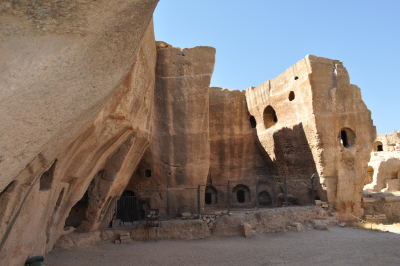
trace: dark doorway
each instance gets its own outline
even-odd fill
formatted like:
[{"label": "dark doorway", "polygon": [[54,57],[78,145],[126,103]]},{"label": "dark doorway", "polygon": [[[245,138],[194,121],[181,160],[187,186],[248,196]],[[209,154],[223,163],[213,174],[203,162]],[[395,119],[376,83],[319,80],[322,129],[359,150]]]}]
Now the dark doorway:
[{"label": "dark doorway", "polygon": [[145,169],[145,177],[150,178],[151,176],[151,170],[147,169],[146,171]]},{"label": "dark doorway", "polygon": [[211,193],[205,193],[205,203],[208,205],[212,203],[212,198]]},{"label": "dark doorway", "polygon": [[245,194],[244,190],[238,190],[237,193],[237,199],[239,203],[244,203],[245,201]]},{"label": "dark doorway", "polygon": [[254,117],[255,116],[250,116],[250,120],[251,126],[252,128],[256,128],[257,123]]},{"label": "dark doorway", "polygon": [[383,151],[383,146],[382,145],[378,145],[377,147],[377,151]]},{"label": "dark doorway", "polygon": [[129,191],[125,191],[117,201],[116,206],[116,219],[120,219],[122,223],[123,222],[128,222],[139,221],[141,217],[141,213],[139,213],[137,208],[139,204],[140,205],[141,205],[134,193],[135,192]]}]

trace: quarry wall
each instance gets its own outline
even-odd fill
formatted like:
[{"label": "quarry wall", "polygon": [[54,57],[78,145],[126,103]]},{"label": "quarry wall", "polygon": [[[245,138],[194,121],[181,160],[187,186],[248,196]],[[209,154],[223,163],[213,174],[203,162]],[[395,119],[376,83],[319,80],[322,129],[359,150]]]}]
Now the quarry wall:
[{"label": "quarry wall", "polygon": [[[314,192],[320,199],[331,203],[330,209],[361,216],[361,196],[370,154],[376,134],[369,111],[361,99],[360,89],[350,83],[348,73],[340,61],[309,55],[276,78],[244,91],[234,91],[210,86],[215,62],[216,48],[205,46],[183,49],[155,41],[152,14],[158,0],[108,1],[76,1],[70,0],[57,7],[44,1],[0,5],[3,15],[0,20],[5,29],[0,34],[0,47],[4,56],[0,64],[0,125],[0,214],[0,265],[22,265],[26,258],[51,251],[59,238],[71,232],[91,233],[108,227],[115,209],[115,197],[128,193],[139,196],[140,209],[158,208],[164,217],[167,211],[166,196],[168,190],[171,218],[179,217],[183,211],[197,215],[197,190],[200,184],[200,209],[227,208],[227,189],[216,185],[231,183],[230,189],[232,208],[254,208],[257,196],[262,207],[282,207],[283,179],[286,177],[290,200],[295,205],[310,205],[312,190],[310,177],[316,175]],[[46,10],[33,16],[27,7]],[[223,226],[218,227],[218,235],[224,235]],[[243,201],[239,201],[239,191],[243,191]]]}]

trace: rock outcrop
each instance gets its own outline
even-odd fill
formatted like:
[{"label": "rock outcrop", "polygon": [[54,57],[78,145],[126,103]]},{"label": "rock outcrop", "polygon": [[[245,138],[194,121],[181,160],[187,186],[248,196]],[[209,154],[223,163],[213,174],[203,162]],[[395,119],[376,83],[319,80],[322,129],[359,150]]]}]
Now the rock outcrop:
[{"label": "rock outcrop", "polygon": [[[86,2],[68,1],[56,7],[48,3],[36,2],[32,4],[39,12],[33,15],[23,6],[5,4],[6,13],[2,20],[6,30],[2,31],[1,44],[4,55],[0,74],[2,78],[0,120],[2,127],[1,149],[0,208],[0,258],[1,264],[21,265],[29,255],[42,254],[51,249],[63,231],[65,222],[72,207],[83,197],[88,201],[79,230],[90,231],[98,227],[113,196],[122,193],[136,165],[149,144],[155,77],[156,48],[152,20],[152,13],[158,1],[132,1],[116,4],[112,1],[104,2]],[[77,27],[65,22],[50,19],[54,13],[76,19]],[[14,16],[19,16],[21,24],[13,24]],[[19,50],[17,44],[24,45]]]}]

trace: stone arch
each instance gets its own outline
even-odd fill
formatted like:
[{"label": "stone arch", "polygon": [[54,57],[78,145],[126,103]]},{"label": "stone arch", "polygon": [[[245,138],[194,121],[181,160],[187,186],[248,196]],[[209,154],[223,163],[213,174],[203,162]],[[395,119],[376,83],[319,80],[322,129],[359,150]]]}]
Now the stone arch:
[{"label": "stone arch", "polygon": [[383,151],[383,143],[380,141],[375,141],[373,145],[374,149],[374,151]]},{"label": "stone arch", "polygon": [[264,109],[263,115],[264,125],[266,129],[267,129],[275,125],[278,121],[278,119],[275,111],[273,107],[269,105]]},{"label": "stone arch", "polygon": [[232,199],[234,203],[250,203],[251,201],[250,189],[245,185],[241,184],[235,186],[232,191]]}]

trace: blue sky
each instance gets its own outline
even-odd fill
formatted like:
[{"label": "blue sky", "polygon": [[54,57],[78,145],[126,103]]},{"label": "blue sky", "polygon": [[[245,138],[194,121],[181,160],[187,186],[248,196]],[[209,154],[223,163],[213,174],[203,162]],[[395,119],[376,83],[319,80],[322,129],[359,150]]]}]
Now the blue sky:
[{"label": "blue sky", "polygon": [[391,133],[395,129],[400,129],[400,1],[320,1],[250,0],[246,1],[222,0],[160,0],[154,15],[156,40],[164,41],[174,46],[184,48],[205,45],[216,47],[216,62],[211,85],[231,89],[244,90],[251,86],[257,86],[267,80],[272,79],[309,54],[341,60],[349,72],[351,83],[360,87],[364,101],[372,112],[372,117],[378,134]]}]

